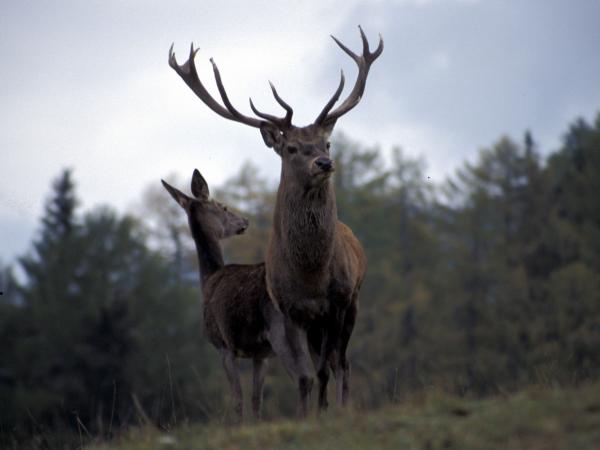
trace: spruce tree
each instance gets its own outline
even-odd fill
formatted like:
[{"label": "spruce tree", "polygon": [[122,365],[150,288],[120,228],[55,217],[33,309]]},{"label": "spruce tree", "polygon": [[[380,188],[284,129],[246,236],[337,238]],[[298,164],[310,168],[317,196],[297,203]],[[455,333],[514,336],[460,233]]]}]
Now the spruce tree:
[{"label": "spruce tree", "polygon": [[53,183],[51,195],[44,208],[39,236],[34,242],[32,252],[20,260],[27,282],[28,290],[25,300],[29,302],[41,301],[46,302],[54,300],[62,301],[66,299],[69,285],[68,277],[72,275],[67,269],[71,265],[74,255],[72,246],[77,230],[77,220],[75,213],[78,201],[75,192],[75,187],[70,169],[64,169]]}]

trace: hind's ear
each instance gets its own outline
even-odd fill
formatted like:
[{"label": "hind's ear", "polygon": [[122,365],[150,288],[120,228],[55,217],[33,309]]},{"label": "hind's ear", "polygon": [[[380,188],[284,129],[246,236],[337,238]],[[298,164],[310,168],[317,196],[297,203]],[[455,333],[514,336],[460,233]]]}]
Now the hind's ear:
[{"label": "hind's ear", "polygon": [[209,195],[209,189],[207,183],[199,171],[196,169],[194,169],[191,185],[191,189],[192,193],[196,198],[203,199],[208,199]]},{"label": "hind's ear", "polygon": [[189,197],[177,189],[173,187],[167,183],[163,180],[160,180],[165,188],[170,194],[173,198],[182,208],[187,209],[191,201]]}]

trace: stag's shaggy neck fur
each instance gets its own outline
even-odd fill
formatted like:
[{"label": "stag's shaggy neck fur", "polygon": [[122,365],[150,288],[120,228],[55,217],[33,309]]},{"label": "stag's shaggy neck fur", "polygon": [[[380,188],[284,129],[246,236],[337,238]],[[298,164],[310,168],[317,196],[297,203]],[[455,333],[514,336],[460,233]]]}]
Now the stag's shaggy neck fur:
[{"label": "stag's shaggy neck fur", "polygon": [[[297,323],[304,327],[315,319],[326,313],[328,307],[326,298],[330,275],[329,268],[333,257],[337,219],[337,213],[334,189],[329,179],[323,179],[316,185],[299,187],[291,174],[287,174],[282,171],[282,175],[277,197],[274,214],[274,226],[269,247],[271,265],[267,265],[267,271],[276,271],[278,276],[273,278],[274,284],[269,286],[270,290],[280,302],[280,306]],[[285,292],[290,295],[280,295]]]},{"label": "stag's shaggy neck fur", "polygon": [[[221,247],[218,240],[212,235],[204,230],[200,222],[191,219],[188,220],[192,236],[194,240],[198,257],[200,281],[203,288],[208,278],[224,266],[224,264]],[[193,212],[190,217],[194,216]],[[192,206],[194,209],[196,206]]]},{"label": "stag's shaggy neck fur", "polygon": [[284,203],[285,207],[277,208],[275,220],[279,223],[281,241],[288,252],[290,266],[308,274],[312,274],[324,270],[328,265],[332,256],[333,238],[337,216],[334,193],[330,183],[326,182],[324,185],[299,192],[295,188],[289,189],[283,188],[278,196],[278,204]]}]

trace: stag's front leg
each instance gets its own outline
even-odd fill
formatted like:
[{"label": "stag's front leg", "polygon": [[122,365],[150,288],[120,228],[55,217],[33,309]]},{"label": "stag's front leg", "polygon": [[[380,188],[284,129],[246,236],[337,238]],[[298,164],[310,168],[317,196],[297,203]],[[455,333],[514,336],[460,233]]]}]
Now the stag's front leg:
[{"label": "stag's front leg", "polygon": [[232,397],[234,412],[236,417],[235,421],[239,423],[243,422],[243,396],[237,362],[233,351],[226,349],[221,349],[222,362],[229,382],[232,390]]},{"label": "stag's front leg", "polygon": [[328,381],[324,379],[328,377],[328,373],[322,372],[319,375],[319,369],[321,366],[321,356],[324,351],[324,344],[325,340],[324,327],[320,325],[311,327],[308,332],[308,338],[310,350],[310,354],[319,384],[319,404],[323,403],[323,392],[325,392],[325,403],[327,403],[326,393],[326,389]]},{"label": "stag's front leg", "polygon": [[306,417],[308,413],[308,408],[313,382],[313,376],[311,371],[306,332],[295,325],[279,311],[271,311],[269,319],[269,323],[268,338],[273,350],[280,359],[284,367],[288,373],[297,384],[299,392],[299,403],[300,401],[299,414],[302,417]]},{"label": "stag's front leg", "polygon": [[255,358],[253,361],[253,387],[252,402],[253,412],[255,419],[260,420],[261,418],[262,403],[263,397],[263,389],[267,366],[267,360],[262,358]]}]

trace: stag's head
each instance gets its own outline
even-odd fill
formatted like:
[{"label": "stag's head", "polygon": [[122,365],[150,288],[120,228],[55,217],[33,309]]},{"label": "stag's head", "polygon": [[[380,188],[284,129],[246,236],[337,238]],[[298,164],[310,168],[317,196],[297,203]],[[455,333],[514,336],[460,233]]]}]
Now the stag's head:
[{"label": "stag's head", "polygon": [[191,230],[199,230],[205,237],[220,240],[238,234],[244,233],[248,226],[248,220],[233,213],[224,205],[209,197],[209,189],[205,179],[196,168],[193,173],[191,185],[192,198],[162,180],[161,181],[166,190],[170,193],[174,200],[183,208],[187,215]]},{"label": "stag's head", "polygon": [[169,54],[169,64],[200,99],[216,113],[228,119],[260,129],[265,144],[272,149],[282,158],[283,174],[288,179],[292,178],[298,183],[307,187],[318,185],[329,178],[334,169],[334,163],[329,154],[329,138],[338,119],[357,105],[363,95],[370,66],[379,56],[383,50],[383,41],[380,35],[379,45],[374,52],[370,51],[368,41],[361,27],[359,27],[363,48],[362,55],[357,55],[332,36],[341,49],[353,59],[358,67],[358,74],[354,87],[348,96],[337,108],[333,109],[343,91],[345,79],[342,71],[339,86],[313,123],[303,127],[297,127],[292,124],[293,109],[279,96],[274,86],[270,83],[272,92],[277,102],[286,110],[285,117],[278,117],[258,111],[250,98],[250,107],[258,118],[249,117],[239,112],[230,102],[222,82],[218,68],[212,59],[213,71],[224,107],[210,95],[200,80],[194,62],[194,58],[198,50],[191,46],[189,58],[182,66],[177,63],[172,45]]}]

